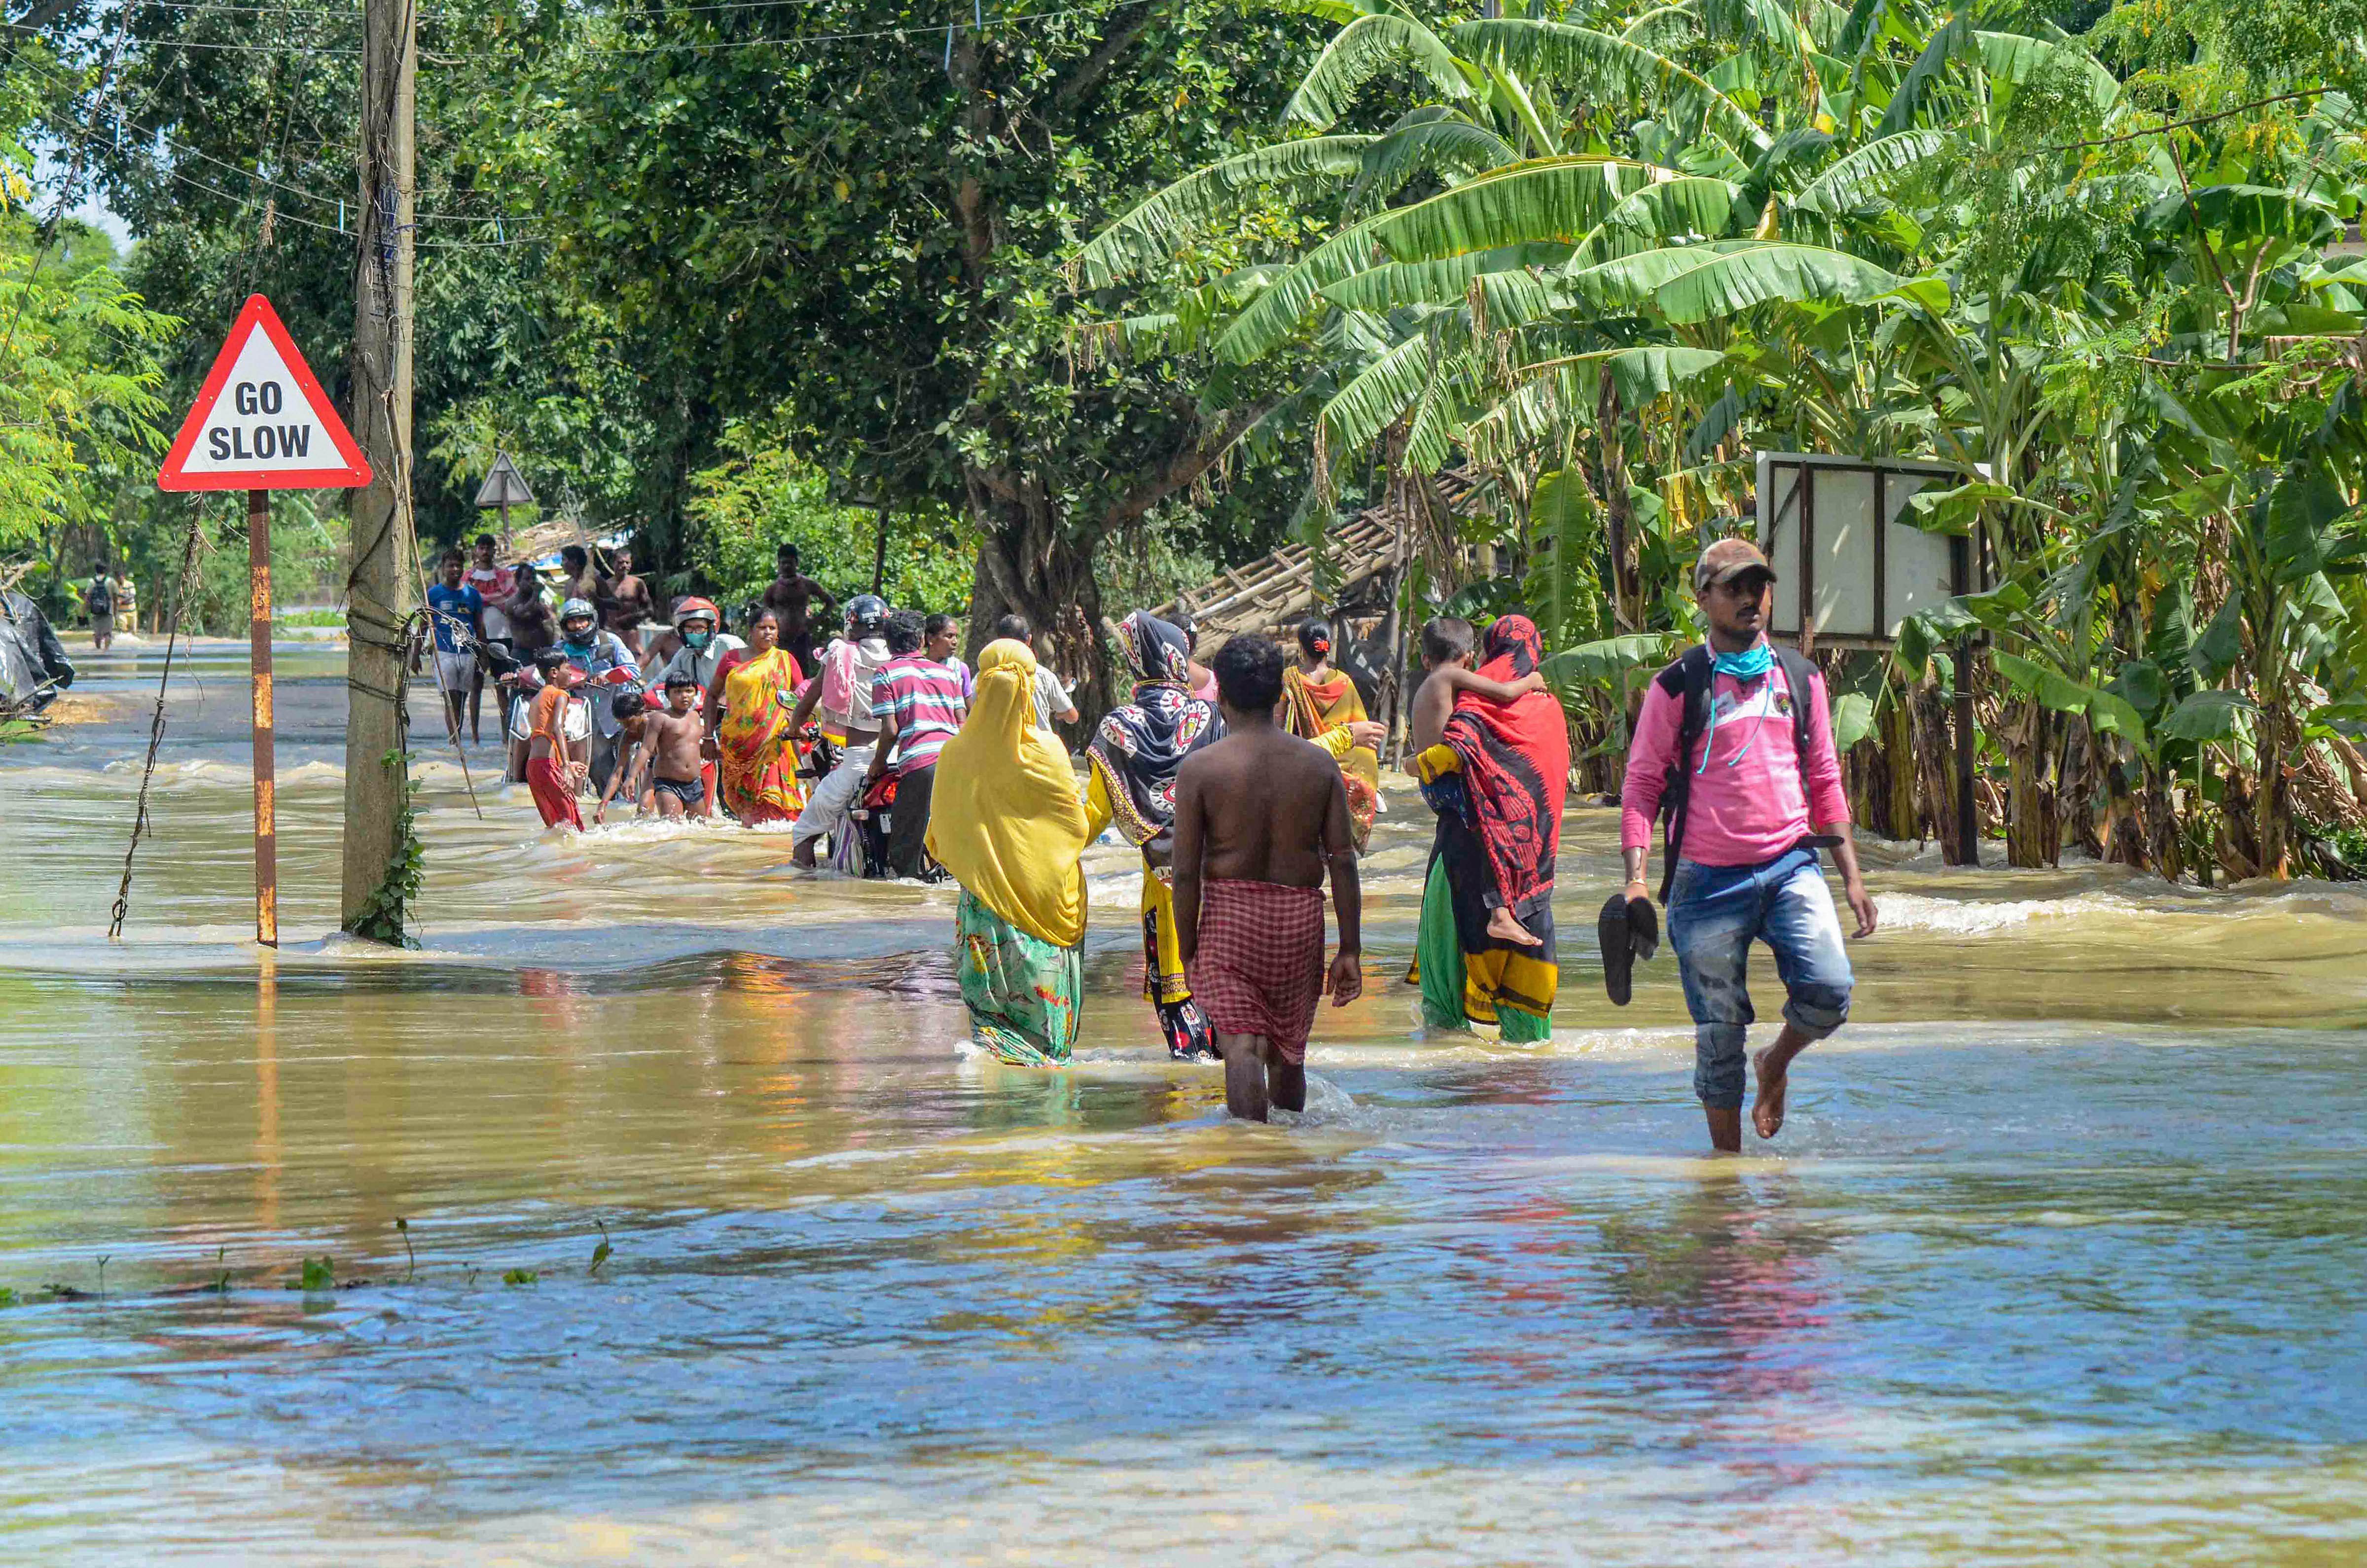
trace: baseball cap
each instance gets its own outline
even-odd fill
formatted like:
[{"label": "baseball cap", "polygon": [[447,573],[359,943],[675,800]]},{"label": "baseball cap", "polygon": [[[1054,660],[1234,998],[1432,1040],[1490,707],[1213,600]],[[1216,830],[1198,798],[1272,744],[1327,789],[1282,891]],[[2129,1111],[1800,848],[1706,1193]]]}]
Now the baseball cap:
[{"label": "baseball cap", "polygon": [[1755,544],[1738,536],[1715,541],[1701,553],[1693,575],[1696,592],[1716,583],[1724,583],[1749,572],[1763,574],[1769,581],[1775,581],[1777,576],[1764,555]]}]

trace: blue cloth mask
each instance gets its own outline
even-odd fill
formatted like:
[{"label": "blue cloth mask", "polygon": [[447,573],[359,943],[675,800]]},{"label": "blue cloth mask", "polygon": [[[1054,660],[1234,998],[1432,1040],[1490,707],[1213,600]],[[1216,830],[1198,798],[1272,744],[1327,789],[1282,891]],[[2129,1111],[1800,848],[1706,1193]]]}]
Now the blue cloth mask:
[{"label": "blue cloth mask", "polygon": [[[1712,697],[1708,728],[1704,739],[1702,761],[1696,774],[1706,771],[1719,716],[1719,710],[1715,699],[1715,674],[1727,674],[1745,683],[1768,677],[1773,664],[1772,648],[1762,638],[1740,652],[1719,653],[1715,656]],[[1729,762],[1729,766],[1737,765],[1758,737],[1755,727],[1751,738]]]}]

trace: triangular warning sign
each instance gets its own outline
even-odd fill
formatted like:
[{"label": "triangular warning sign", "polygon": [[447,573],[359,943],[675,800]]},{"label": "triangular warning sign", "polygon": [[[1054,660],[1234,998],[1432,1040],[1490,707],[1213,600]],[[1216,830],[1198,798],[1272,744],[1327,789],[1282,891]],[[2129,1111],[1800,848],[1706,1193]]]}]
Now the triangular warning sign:
[{"label": "triangular warning sign", "polygon": [[266,299],[258,293],[248,297],[157,476],[160,489],[171,491],[354,488],[370,483],[371,469]]},{"label": "triangular warning sign", "polygon": [[505,451],[497,450],[493,466],[475,498],[474,506],[480,510],[531,504],[536,499]]}]

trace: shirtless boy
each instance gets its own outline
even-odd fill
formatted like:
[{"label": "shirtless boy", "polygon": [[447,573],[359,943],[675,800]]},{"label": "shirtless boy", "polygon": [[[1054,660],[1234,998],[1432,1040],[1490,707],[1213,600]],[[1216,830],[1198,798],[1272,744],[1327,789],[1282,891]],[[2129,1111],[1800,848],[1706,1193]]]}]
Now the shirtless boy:
[{"label": "shirtless boy", "polygon": [[661,818],[707,817],[707,797],[702,773],[701,749],[705,732],[703,716],[695,710],[699,688],[686,673],[669,677],[665,684],[666,709],[649,715],[645,721],[642,754],[648,761]]},{"label": "shirtless boy", "polygon": [[599,582],[596,599],[605,626],[621,638],[638,660],[642,651],[640,628],[654,609],[651,593],[645,581],[632,573],[633,558],[629,549],[621,547],[606,554],[612,569],[610,574]]},{"label": "shirtless boy", "polygon": [[[1236,1117],[1265,1122],[1270,1105],[1297,1112],[1306,1107],[1305,1052],[1318,998],[1326,989],[1342,1007],[1362,993],[1359,886],[1342,776],[1329,751],[1278,730],[1272,716],[1282,692],[1283,654],[1271,639],[1252,634],[1229,640],[1212,660],[1228,735],[1193,752],[1177,772],[1172,864],[1176,932],[1193,994],[1211,1020],[1225,1065],[1228,1110]],[[1322,884],[1329,867],[1341,944],[1325,976]]]},{"label": "shirtless boy", "polygon": [[[1439,617],[1424,624],[1420,645],[1427,676],[1414,696],[1409,714],[1409,766],[1431,747],[1441,744],[1457,696],[1467,691],[1491,702],[1507,703],[1546,687],[1541,673],[1533,672],[1509,683],[1487,679],[1469,668],[1477,639],[1469,623],[1457,617]],[[1527,930],[1512,913],[1508,901],[1493,906],[1486,933],[1496,940],[1533,947],[1542,945],[1542,939]]]}]

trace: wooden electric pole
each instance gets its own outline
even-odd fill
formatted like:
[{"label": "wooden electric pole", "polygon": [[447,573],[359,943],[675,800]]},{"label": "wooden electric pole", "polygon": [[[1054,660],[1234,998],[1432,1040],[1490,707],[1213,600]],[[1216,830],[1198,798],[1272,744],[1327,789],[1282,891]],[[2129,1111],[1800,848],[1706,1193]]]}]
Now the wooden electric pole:
[{"label": "wooden electric pole", "polygon": [[358,244],[356,259],[356,322],[352,366],[353,428],[375,477],[355,500],[348,579],[349,640],[341,924],[352,929],[386,880],[399,847],[398,825],[405,786],[399,705],[404,625],[412,605],[405,556],[412,547],[412,327],[414,220],[413,131],[416,48],[414,0],[364,0]]}]

